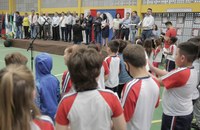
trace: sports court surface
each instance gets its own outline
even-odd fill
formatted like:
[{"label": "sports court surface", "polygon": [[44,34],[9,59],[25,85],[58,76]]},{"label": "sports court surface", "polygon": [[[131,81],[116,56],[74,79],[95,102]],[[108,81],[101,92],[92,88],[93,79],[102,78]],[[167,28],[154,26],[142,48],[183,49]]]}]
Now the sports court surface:
[{"label": "sports court surface", "polygon": [[[26,56],[29,60],[27,64],[28,67],[31,68],[30,55],[30,50],[28,53],[27,50],[18,48],[8,47],[10,48],[6,48],[3,46],[3,42],[4,41],[0,40],[0,69],[4,67],[5,67],[4,58],[6,54],[14,52],[19,52]],[[64,65],[64,61],[63,56],[56,55],[52,55],[53,59],[53,65],[52,74],[54,74],[60,81],[61,83],[62,73],[68,68]],[[153,118],[151,130],[160,130],[161,122],[162,113],[162,109],[161,105],[162,99],[160,99],[160,103],[159,107],[155,110],[154,114],[154,118]],[[34,56],[35,56],[40,52],[33,52]],[[162,90],[164,90],[161,88],[160,94],[162,94]],[[160,97],[162,97],[161,95]]]}]

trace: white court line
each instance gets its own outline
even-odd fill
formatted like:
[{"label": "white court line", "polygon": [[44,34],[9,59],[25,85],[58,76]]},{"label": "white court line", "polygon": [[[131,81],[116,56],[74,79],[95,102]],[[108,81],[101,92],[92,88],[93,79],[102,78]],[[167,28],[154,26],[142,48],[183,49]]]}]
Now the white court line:
[{"label": "white court line", "polygon": [[63,73],[59,73],[61,74],[57,74],[54,76],[58,77],[63,75]]}]

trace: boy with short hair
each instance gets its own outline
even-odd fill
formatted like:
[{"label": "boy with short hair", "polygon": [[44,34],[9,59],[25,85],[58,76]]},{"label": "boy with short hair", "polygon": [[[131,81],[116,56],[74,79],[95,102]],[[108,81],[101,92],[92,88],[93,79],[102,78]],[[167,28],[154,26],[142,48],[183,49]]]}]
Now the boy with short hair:
[{"label": "boy with short hair", "polygon": [[186,42],[179,44],[176,52],[175,61],[176,65],[180,68],[171,72],[167,72],[151,66],[151,70],[157,74],[157,75],[162,76],[159,80],[160,83],[164,85],[164,89],[162,101],[163,111],[162,123],[161,130],[169,130],[170,128],[174,129],[185,130],[189,130],[193,116],[193,103],[192,105],[193,94],[196,90],[197,84],[197,74],[196,70],[192,66],[193,61],[196,59],[198,48],[197,46],[190,42]]},{"label": "boy with short hair", "polygon": [[105,62],[106,62],[109,68],[110,72],[108,78],[109,79],[105,82],[106,88],[107,89],[109,89],[113,91],[113,92],[117,92],[118,91],[119,79],[120,59],[117,55],[119,48],[119,42],[117,40],[113,40],[108,43],[107,49],[108,57],[105,58]]},{"label": "boy with short hair", "polygon": [[18,52],[13,52],[15,53],[10,53],[6,55],[4,59],[5,61],[6,66],[10,65],[11,64],[19,64],[26,65],[28,61],[28,60],[25,56]]},{"label": "boy with short hair", "polygon": [[124,109],[124,113],[127,124],[127,130],[150,130],[152,120],[155,107],[157,107],[159,102],[159,86],[155,80],[149,76],[149,74],[147,70],[146,69],[146,63],[145,52],[143,47],[139,45],[128,45],[123,52],[123,57],[126,64],[127,71],[134,77],[134,79],[128,83],[126,85],[123,90],[122,95],[122,105]]}]

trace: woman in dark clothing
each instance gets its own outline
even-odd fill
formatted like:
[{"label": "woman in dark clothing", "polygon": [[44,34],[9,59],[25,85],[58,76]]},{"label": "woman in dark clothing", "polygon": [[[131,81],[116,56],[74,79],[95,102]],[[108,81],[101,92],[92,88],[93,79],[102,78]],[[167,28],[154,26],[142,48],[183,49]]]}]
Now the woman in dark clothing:
[{"label": "woman in dark clothing", "polygon": [[81,43],[83,40],[82,32],[83,28],[80,24],[80,20],[76,20],[76,24],[74,25],[73,26],[73,38],[74,44],[81,44]]},{"label": "woman in dark clothing", "polygon": [[106,45],[107,46],[109,34],[109,21],[106,14],[103,14],[103,19],[101,25],[102,31],[103,45],[105,46]]}]

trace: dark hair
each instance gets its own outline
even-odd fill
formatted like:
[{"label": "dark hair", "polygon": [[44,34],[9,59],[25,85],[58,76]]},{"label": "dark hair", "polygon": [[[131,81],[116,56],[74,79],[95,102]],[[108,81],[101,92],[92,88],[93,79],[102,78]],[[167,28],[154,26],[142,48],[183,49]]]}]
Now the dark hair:
[{"label": "dark hair", "polygon": [[135,45],[128,44],[130,45],[126,45],[128,46],[124,49],[123,54],[124,61],[129,63],[133,66],[138,68],[146,66],[146,61],[144,48],[143,47],[139,45],[137,45],[133,44]]},{"label": "dark hair", "polygon": [[108,43],[108,47],[110,48],[111,52],[116,53],[118,52],[119,48],[119,41],[117,40],[113,40]]},{"label": "dark hair", "polygon": [[171,43],[174,44],[177,42],[178,38],[176,37],[171,37],[170,40]]},{"label": "dark hair", "polygon": [[155,38],[155,45],[158,46],[162,44],[162,39],[161,38],[157,38],[156,40]]},{"label": "dark hair", "polygon": [[115,17],[116,19],[118,14],[119,14],[120,17],[118,18],[122,18],[121,17],[120,13],[117,13],[116,13]]},{"label": "dark hair", "polygon": [[17,12],[15,13],[19,15],[20,14],[19,11],[15,11]]},{"label": "dark hair", "polygon": [[14,52],[14,53],[7,54],[4,59],[5,61],[6,66],[10,65],[11,64],[19,64],[26,65],[28,61],[28,60],[25,56],[18,52]]},{"label": "dark hair", "polygon": [[180,54],[184,55],[187,59],[188,62],[192,63],[197,57],[198,52],[198,48],[193,42],[187,41],[189,42],[184,42],[179,44],[178,46]]},{"label": "dark hair", "polygon": [[152,8],[148,8],[147,10],[151,10],[152,12]]},{"label": "dark hair", "polygon": [[164,24],[167,26],[168,25],[172,25],[172,22],[170,21],[168,21]]},{"label": "dark hair", "polygon": [[134,12],[137,16],[137,11],[133,11],[133,14]]},{"label": "dark hair", "polygon": [[158,30],[158,26],[155,24],[154,24],[156,32]]},{"label": "dark hair", "polygon": [[75,22],[78,23],[81,21],[78,19],[76,19]]},{"label": "dark hair", "polygon": [[100,55],[96,50],[87,48],[80,48],[75,52],[74,52],[71,54],[67,63],[68,68],[72,81],[77,92],[80,92],[89,90],[96,89],[98,85],[96,79],[99,75],[103,60],[102,59]]},{"label": "dark hair", "polygon": [[36,15],[39,15],[39,13],[36,13]]},{"label": "dark hair", "polygon": [[121,39],[119,41],[119,51],[117,52],[122,53],[123,51],[126,47],[128,43],[125,41]]},{"label": "dark hair", "polygon": [[125,13],[130,15],[130,12],[127,12]]},{"label": "dark hair", "polygon": [[88,48],[90,48],[94,49],[98,52],[102,51],[101,50],[99,45],[98,44],[94,44],[90,43],[88,46]]},{"label": "dark hair", "polygon": [[193,42],[195,45],[199,46],[198,47],[198,53],[197,58],[200,58],[200,36],[198,36],[193,38],[192,38],[187,41]]},{"label": "dark hair", "polygon": [[106,20],[107,18],[107,16],[104,12],[103,14],[103,20]]},{"label": "dark hair", "polygon": [[152,40],[150,39],[146,39],[144,42],[144,47],[146,52],[148,56],[149,58],[152,52]]}]

